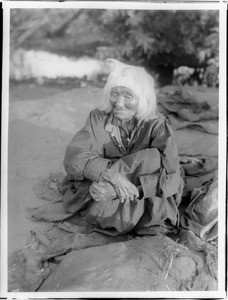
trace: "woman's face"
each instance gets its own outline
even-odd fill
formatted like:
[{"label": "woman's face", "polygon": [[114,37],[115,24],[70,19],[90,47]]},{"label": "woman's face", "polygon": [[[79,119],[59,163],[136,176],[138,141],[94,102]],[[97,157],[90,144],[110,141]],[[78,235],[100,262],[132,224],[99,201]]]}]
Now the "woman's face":
[{"label": "woman's face", "polygon": [[139,100],[135,93],[130,89],[122,86],[116,86],[111,89],[110,96],[110,102],[113,108],[113,112],[115,116],[116,117],[121,120],[127,120],[132,118],[136,113]]}]

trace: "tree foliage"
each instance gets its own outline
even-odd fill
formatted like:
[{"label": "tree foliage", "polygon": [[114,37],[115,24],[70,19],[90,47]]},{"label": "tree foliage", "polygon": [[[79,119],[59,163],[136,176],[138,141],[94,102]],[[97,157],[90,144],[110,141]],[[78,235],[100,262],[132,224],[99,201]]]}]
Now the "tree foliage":
[{"label": "tree foliage", "polygon": [[[182,65],[187,61],[189,66],[194,66],[200,63],[205,63],[205,60],[218,55],[218,11],[143,11],[113,10],[111,11],[105,11],[98,21],[102,26],[103,31],[106,37],[107,44],[118,49],[121,55],[128,60],[142,60],[140,61],[156,60],[156,64],[171,65],[175,67]],[[204,59],[201,57],[206,53]]]},{"label": "tree foliage", "polygon": [[11,10],[11,44],[13,48],[35,46],[51,51],[57,51],[72,54],[83,53],[92,55],[96,55],[100,58],[113,57],[137,64],[142,64],[151,69],[164,69],[165,74],[172,73],[173,69],[183,65],[196,68],[201,67],[206,68],[213,60],[218,63],[218,47],[219,31],[218,26],[219,16],[218,11],[212,10],[129,10],[100,10],[96,9],[86,10],[52,9],[35,9],[31,10],[27,9],[19,10]]},{"label": "tree foliage", "polygon": [[83,10],[57,9],[13,9],[11,11],[10,30],[11,38],[10,38],[12,50],[17,49],[20,47],[27,48],[40,49],[55,52],[67,55],[81,55],[80,50],[81,46],[84,47],[85,54],[87,54],[87,50],[85,45],[93,43],[99,44],[99,35],[96,33],[98,29],[94,26],[93,22],[88,21],[87,11]]}]

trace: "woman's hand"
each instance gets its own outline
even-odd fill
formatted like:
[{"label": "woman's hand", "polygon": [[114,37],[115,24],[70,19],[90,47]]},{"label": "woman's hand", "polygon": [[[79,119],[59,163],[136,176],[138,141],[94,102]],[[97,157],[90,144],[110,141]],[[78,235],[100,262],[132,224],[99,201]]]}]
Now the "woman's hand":
[{"label": "woman's hand", "polygon": [[127,178],[120,173],[112,170],[111,169],[107,169],[103,174],[101,178],[102,181],[109,182],[114,188],[117,195],[117,197],[120,201],[122,203],[136,200],[139,196],[139,194],[138,190],[135,185],[130,182]]},{"label": "woman's hand", "polygon": [[107,169],[103,174],[100,179],[98,183],[94,182],[92,184],[90,188],[90,193],[92,198],[96,201],[108,201],[113,200],[118,198],[121,203],[125,202],[128,202],[136,200],[139,196],[139,194],[138,190],[135,185],[130,182],[127,178],[120,173]]},{"label": "woman's hand", "polygon": [[113,188],[112,184],[106,181],[101,180],[97,183],[95,182],[94,181],[90,187],[90,194],[92,198],[96,201],[103,201],[101,202],[113,200],[118,197],[114,187]]}]

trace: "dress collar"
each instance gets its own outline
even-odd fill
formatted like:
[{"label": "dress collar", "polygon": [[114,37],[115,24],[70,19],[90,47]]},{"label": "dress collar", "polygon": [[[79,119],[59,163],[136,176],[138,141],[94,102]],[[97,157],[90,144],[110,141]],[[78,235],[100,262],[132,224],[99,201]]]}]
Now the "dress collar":
[{"label": "dress collar", "polygon": [[[105,130],[111,134],[111,136],[115,143],[117,143],[118,147],[125,151],[125,148],[123,144],[121,136],[120,129],[122,123],[119,119],[114,116],[112,112],[111,111],[109,118],[108,116],[107,122],[105,126]],[[131,133],[131,140],[134,139],[135,139],[136,132],[139,132],[140,125],[141,125],[143,121],[137,121],[136,125],[133,129]],[[138,136],[138,133],[137,134]]]}]

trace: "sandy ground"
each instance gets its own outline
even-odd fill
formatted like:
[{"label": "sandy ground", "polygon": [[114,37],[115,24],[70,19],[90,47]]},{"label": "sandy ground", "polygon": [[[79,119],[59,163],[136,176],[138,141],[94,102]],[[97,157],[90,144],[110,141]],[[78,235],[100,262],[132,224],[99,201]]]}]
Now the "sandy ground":
[{"label": "sandy ground", "polygon": [[[64,157],[65,149],[75,133],[83,126],[90,110],[98,106],[100,102],[102,93],[101,89],[96,87],[88,87],[77,89],[39,86],[34,84],[19,84],[10,86],[9,118],[8,185],[8,245],[9,255],[15,250],[23,248],[28,237],[30,230],[37,227],[41,229],[45,224],[34,222],[28,219],[26,211],[27,207],[33,207],[40,206],[44,201],[37,198],[34,194],[32,188],[35,181],[39,178],[45,178],[51,174],[49,173],[64,172],[62,162]],[[211,90],[207,93],[199,88],[196,92],[201,96],[201,100],[206,100],[211,104],[218,105],[218,97],[217,90]]]},{"label": "sandy ground", "polygon": [[64,156],[66,147],[75,133],[83,126],[90,110],[98,105],[101,94],[101,90],[97,88],[83,89],[73,89],[65,91],[56,87],[40,87],[36,85],[29,85],[23,84],[21,85],[11,86],[10,91],[9,112],[8,171],[8,245],[9,253],[20,248],[24,245],[30,229],[43,225],[30,221],[26,216],[26,208],[38,206],[42,204],[42,200],[36,198],[32,190],[33,184],[37,178],[44,178],[52,173],[63,171],[63,167],[62,163]]}]

